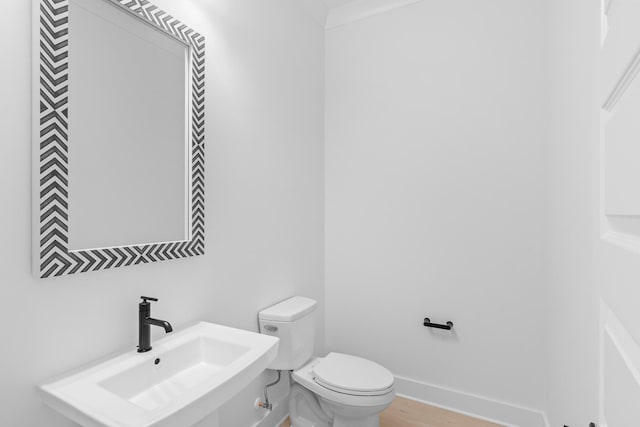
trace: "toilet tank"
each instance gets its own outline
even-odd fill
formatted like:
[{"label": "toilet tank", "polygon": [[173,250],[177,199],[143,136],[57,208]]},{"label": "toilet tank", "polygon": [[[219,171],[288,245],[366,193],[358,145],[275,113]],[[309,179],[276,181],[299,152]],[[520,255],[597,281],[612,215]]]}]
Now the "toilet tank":
[{"label": "toilet tank", "polygon": [[315,313],[317,302],[310,298],[295,296],[265,309],[258,313],[260,332],[264,334],[275,336],[280,339],[277,357],[268,367],[268,369],[281,370],[294,370],[300,367],[312,357],[314,349],[316,317]]}]

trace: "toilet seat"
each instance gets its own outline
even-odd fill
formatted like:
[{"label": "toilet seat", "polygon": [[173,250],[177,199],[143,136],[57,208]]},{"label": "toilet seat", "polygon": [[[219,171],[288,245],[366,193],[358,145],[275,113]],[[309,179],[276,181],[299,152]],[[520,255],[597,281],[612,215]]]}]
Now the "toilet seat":
[{"label": "toilet seat", "polygon": [[292,372],[292,377],[295,382],[314,393],[321,398],[334,402],[355,407],[370,407],[378,405],[389,405],[395,396],[395,392],[393,384],[387,390],[377,392],[371,395],[358,395],[351,391],[346,392],[344,391],[333,390],[320,384],[314,379],[315,375],[312,370],[325,359],[322,358],[314,358],[298,369]]},{"label": "toilet seat", "polygon": [[331,352],[312,368],[312,376],[314,381],[320,385],[336,392],[359,396],[374,396],[388,393],[393,388],[394,377],[387,369],[376,363],[366,359],[346,354]]}]

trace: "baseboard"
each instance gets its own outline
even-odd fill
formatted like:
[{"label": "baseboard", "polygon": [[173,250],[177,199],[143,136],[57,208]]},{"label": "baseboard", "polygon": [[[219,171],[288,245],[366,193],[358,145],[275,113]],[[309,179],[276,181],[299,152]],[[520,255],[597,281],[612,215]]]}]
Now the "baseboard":
[{"label": "baseboard", "polygon": [[472,394],[454,390],[403,377],[396,377],[396,392],[400,396],[432,405],[502,425],[506,427],[549,427],[546,417],[544,412]]},{"label": "baseboard", "polygon": [[[550,427],[545,413],[540,411],[505,402],[451,389],[403,377],[395,376],[396,391],[399,396],[474,417],[480,419],[499,424],[505,427]],[[269,413],[252,427],[278,427],[285,421],[289,414],[285,399],[279,403]]]}]

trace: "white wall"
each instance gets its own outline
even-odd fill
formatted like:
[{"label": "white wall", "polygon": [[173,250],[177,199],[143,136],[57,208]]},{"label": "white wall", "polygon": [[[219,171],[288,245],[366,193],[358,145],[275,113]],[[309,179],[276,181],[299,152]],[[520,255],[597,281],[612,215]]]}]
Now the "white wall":
[{"label": "white wall", "polygon": [[[547,95],[546,12],[544,1],[500,1],[453,0],[420,2],[326,31],[326,349],[359,354],[384,364],[397,375],[436,386],[435,401],[450,389],[537,410],[544,408],[545,276]],[[434,322],[455,321],[454,334],[425,329],[421,320],[428,315]]]},{"label": "white wall", "polygon": [[[2,278],[0,285],[0,425],[15,427],[60,427],[72,424],[42,404],[36,392],[37,383],[115,351],[133,349],[137,342],[137,305],[139,295],[151,295],[160,298],[152,310],[157,317],[171,321],[176,330],[200,319],[257,331],[257,310],[296,293],[323,300],[323,27],[295,0],[252,1],[155,0],[156,4],[207,36],[206,256],[47,280],[34,279],[30,272],[30,203],[31,175],[30,166],[31,6],[28,0],[5,0],[0,38],[3,56],[0,72],[0,181],[2,201],[0,220]],[[222,425],[251,425],[260,415],[248,406],[241,410],[222,411]],[[273,377],[266,375],[247,392],[251,393]],[[251,405],[257,394],[239,396]],[[239,424],[228,422],[231,417],[239,419]],[[155,329],[154,340],[163,333]]]},{"label": "white wall", "polygon": [[597,421],[598,397],[597,393],[598,351],[597,342],[598,318],[593,289],[593,255],[592,236],[596,229],[593,198],[593,148],[598,138],[599,108],[595,98],[599,31],[599,1],[566,0],[549,2],[549,42],[551,82],[550,112],[551,116],[549,155],[550,210],[549,283],[547,318],[549,322],[547,347],[548,351],[548,365],[547,408],[550,425],[586,426],[590,421]]}]

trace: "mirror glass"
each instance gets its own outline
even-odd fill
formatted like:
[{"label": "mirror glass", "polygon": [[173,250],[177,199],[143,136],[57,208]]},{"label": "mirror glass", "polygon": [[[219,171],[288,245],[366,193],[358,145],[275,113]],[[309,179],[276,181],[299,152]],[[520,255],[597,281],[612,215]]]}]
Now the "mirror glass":
[{"label": "mirror glass", "polygon": [[190,203],[189,180],[190,173],[189,146],[189,46],[125,10],[118,4],[105,0],[69,0],[69,171],[68,189],[69,193],[69,251],[188,240]]}]

